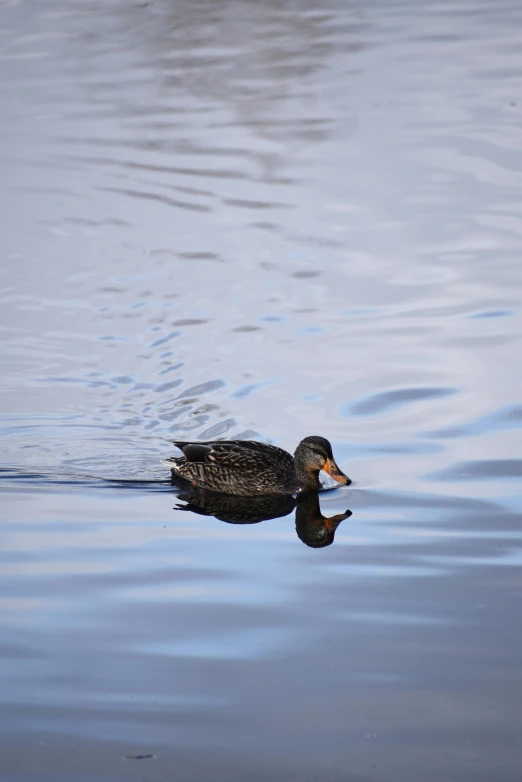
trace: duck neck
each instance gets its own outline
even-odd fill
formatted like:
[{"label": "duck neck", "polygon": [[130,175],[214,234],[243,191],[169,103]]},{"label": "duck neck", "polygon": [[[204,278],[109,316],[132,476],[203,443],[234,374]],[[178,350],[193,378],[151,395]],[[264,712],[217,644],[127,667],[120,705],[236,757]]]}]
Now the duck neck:
[{"label": "duck neck", "polygon": [[298,483],[301,488],[306,491],[319,490],[321,486],[319,479],[319,470],[310,467],[302,457],[298,448],[295,453],[294,458],[294,467]]}]

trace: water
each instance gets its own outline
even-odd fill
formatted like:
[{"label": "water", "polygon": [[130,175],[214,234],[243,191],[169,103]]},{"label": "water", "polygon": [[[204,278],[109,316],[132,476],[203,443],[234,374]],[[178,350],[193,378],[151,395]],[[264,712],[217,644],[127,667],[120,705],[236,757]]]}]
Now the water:
[{"label": "water", "polygon": [[[340,782],[344,780],[520,780],[521,421],[521,271],[522,234],[520,5],[515,2],[300,2],[64,0],[6,0],[0,3],[1,132],[1,321],[3,356],[0,389],[2,448],[1,564],[2,782],[138,780]],[[309,433],[326,436],[354,485],[320,495],[322,516],[346,514],[328,547],[311,548],[291,502],[277,517],[244,525],[227,509],[208,515],[177,497],[159,460],[173,452],[169,438],[256,437],[291,449]]]}]

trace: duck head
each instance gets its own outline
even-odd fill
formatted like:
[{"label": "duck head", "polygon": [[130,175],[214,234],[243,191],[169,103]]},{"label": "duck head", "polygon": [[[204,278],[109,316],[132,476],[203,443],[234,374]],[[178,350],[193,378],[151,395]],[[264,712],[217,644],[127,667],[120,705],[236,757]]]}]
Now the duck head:
[{"label": "duck head", "polygon": [[322,469],[338,482],[344,485],[350,485],[351,481],[339,468],[334,458],[330,442],[325,438],[318,436],[310,436],[303,439],[299,444],[294,455],[295,468],[298,479],[305,488],[320,488],[319,473]]}]

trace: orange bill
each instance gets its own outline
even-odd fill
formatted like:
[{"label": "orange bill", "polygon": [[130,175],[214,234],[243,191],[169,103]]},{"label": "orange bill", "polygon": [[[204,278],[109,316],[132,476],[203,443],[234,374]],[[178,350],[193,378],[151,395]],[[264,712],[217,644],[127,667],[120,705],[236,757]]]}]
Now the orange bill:
[{"label": "orange bill", "polygon": [[340,469],[333,458],[332,459],[328,458],[326,462],[323,469],[335,480],[340,483],[346,485],[350,485],[351,481]]}]

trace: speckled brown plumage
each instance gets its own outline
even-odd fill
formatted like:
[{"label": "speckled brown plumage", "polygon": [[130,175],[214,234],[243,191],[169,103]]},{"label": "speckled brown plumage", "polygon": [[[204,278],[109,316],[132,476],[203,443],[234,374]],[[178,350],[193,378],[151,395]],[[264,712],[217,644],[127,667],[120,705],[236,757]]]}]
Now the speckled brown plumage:
[{"label": "speckled brown plumage", "polygon": [[256,441],[236,440],[221,440],[201,442],[173,441],[175,445],[183,452],[183,456],[166,459],[163,463],[171,469],[174,476],[187,480],[195,486],[212,491],[245,496],[276,494],[293,494],[303,490],[320,489],[319,471],[324,468],[338,481],[346,484],[351,482],[340,470],[334,460],[330,443],[322,437],[306,437],[299,445],[293,457],[281,448]]}]

